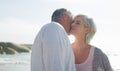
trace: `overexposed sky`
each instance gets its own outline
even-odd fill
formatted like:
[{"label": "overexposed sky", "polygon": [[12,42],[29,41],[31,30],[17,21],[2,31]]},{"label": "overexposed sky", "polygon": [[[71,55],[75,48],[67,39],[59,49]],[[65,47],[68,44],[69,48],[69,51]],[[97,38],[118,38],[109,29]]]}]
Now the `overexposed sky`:
[{"label": "overexposed sky", "polygon": [[[50,22],[51,20],[51,16],[54,10],[58,8],[65,8],[69,10],[74,14],[72,15],[83,14],[84,14],[92,18],[93,18],[94,21],[97,27],[97,32],[94,38],[91,43],[97,45],[97,46],[109,48],[108,46],[119,47],[120,45],[118,45],[119,43],[120,37],[120,27],[119,29],[120,23],[120,19],[119,21],[120,15],[120,4],[119,0],[0,0],[0,41],[7,42],[13,42],[22,44],[25,43],[32,44],[36,35],[42,25],[43,25]],[[118,48],[112,48],[115,49],[120,49]]]}]

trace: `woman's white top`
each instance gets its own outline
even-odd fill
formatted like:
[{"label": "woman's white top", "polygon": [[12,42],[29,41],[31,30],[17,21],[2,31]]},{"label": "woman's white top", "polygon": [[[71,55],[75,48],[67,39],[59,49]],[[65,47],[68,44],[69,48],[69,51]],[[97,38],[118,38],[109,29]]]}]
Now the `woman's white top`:
[{"label": "woman's white top", "polygon": [[92,68],[93,64],[94,52],[94,47],[91,47],[90,52],[87,59],[86,60],[86,61],[80,64],[76,64],[76,71],[93,71]]},{"label": "woman's white top", "polygon": [[37,35],[32,48],[31,61],[31,71],[76,71],[75,64],[74,57],[71,47],[70,42],[64,29],[60,24],[55,22],[52,22],[43,26],[38,34],[39,35]]}]

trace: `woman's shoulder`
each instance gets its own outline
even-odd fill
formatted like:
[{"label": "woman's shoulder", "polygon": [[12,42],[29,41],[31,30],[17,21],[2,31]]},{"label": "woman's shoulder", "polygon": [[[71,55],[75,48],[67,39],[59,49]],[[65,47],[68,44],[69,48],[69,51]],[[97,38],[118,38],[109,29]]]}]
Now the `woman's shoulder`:
[{"label": "woman's shoulder", "polygon": [[98,59],[96,60],[100,59],[99,60],[104,62],[104,61],[108,60],[108,56],[99,48],[95,47],[94,54],[94,59]]},{"label": "woman's shoulder", "polygon": [[[107,55],[99,48],[95,47],[94,54],[94,58],[93,65],[94,69],[98,69],[96,68],[102,67],[100,68],[104,69],[104,71],[112,71],[112,67],[111,66]],[[97,70],[95,70],[93,70],[95,71]]]},{"label": "woman's shoulder", "polygon": [[93,47],[95,48],[94,51],[94,58],[100,59],[104,59],[103,60],[107,58],[108,58],[106,54],[99,48],[97,47]]},{"label": "woman's shoulder", "polygon": [[96,47],[94,47],[94,54],[101,55],[106,55],[100,48]]}]

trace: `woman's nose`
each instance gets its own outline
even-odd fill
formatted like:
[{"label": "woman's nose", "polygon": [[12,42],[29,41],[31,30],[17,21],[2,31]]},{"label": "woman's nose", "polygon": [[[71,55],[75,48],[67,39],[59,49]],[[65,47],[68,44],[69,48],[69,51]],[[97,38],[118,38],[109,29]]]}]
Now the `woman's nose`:
[{"label": "woman's nose", "polygon": [[73,22],[71,26],[74,27],[75,25]]}]

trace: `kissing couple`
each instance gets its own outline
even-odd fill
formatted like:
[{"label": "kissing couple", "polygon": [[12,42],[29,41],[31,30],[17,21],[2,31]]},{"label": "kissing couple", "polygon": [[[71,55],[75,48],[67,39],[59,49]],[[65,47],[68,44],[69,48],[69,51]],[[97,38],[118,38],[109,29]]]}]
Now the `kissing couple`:
[{"label": "kissing couple", "polygon": [[[100,49],[90,44],[90,42],[96,32],[96,27],[93,21],[93,19],[88,17],[88,16],[82,14],[76,15],[74,18],[71,12],[64,8],[59,8],[61,9],[56,9],[53,13],[51,18],[51,22],[47,24],[44,25],[38,33],[34,41],[34,43],[31,50],[32,51],[31,56],[31,71],[113,71],[108,58],[106,54]],[[75,41],[71,44],[69,38],[68,40],[68,35],[72,35],[75,37]]]}]

